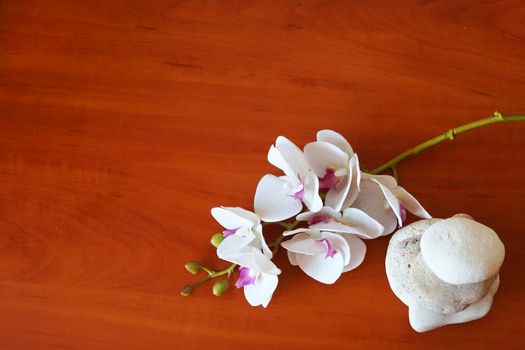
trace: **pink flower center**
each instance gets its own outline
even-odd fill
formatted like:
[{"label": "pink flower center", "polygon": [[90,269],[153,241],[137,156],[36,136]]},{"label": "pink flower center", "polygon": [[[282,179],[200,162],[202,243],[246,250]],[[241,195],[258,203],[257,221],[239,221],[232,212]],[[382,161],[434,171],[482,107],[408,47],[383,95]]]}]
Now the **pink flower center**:
[{"label": "pink flower center", "polygon": [[307,221],[308,225],[313,225],[321,222],[326,223],[328,223],[330,220],[332,218],[327,215],[316,215],[312,217]]},{"label": "pink flower center", "polygon": [[247,285],[253,285],[256,279],[256,274],[252,272],[249,268],[245,267],[240,267],[239,270],[240,274],[238,279],[235,284],[236,287],[239,288],[243,287]]},{"label": "pink flower center", "polygon": [[323,178],[320,178],[319,183],[319,188],[322,189],[331,189],[337,187],[338,183],[339,183],[339,179],[335,174],[335,173],[334,169],[330,168],[326,168],[326,173]]},{"label": "pink flower center", "polygon": [[317,242],[323,243],[326,245],[327,251],[325,257],[325,259],[329,257],[332,258],[337,252],[331,241],[327,239],[320,239],[322,240],[317,240]]},{"label": "pink flower center", "polygon": [[301,189],[302,190],[300,190],[293,195],[294,199],[298,200],[303,201],[305,193],[305,191],[304,184]]},{"label": "pink flower center", "polygon": [[232,235],[236,233],[237,229],[238,230],[240,229],[238,228],[234,229],[227,229],[223,231],[222,230],[223,237],[227,237]]}]

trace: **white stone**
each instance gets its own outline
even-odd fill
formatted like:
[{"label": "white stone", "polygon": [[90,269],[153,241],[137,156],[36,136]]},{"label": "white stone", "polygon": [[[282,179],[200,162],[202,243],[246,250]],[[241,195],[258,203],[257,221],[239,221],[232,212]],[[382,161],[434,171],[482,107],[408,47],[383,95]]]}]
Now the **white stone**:
[{"label": "white stone", "polygon": [[494,282],[488,294],[480,300],[461,311],[456,313],[444,314],[431,311],[419,303],[414,303],[409,306],[409,321],[412,328],[418,332],[425,332],[446,325],[463,323],[479,319],[485,316],[491,308],[494,294],[495,294],[499,286],[499,275]]},{"label": "white stone", "polygon": [[[482,224],[472,225],[473,219],[464,213],[447,220],[438,219],[424,220],[416,222],[401,229],[393,235],[388,247],[385,264],[387,276],[390,286],[398,298],[409,307],[409,320],[412,328],[418,332],[423,332],[446,325],[467,322],[478,319],[485,316],[491,308],[493,297],[499,287],[499,278],[498,271],[503,259],[504,249],[501,242],[495,233]],[[428,232],[434,231],[451,233],[442,235],[436,234],[444,242],[439,242],[441,250],[445,246],[455,251],[455,255],[464,255],[458,266],[464,269],[466,265],[471,271],[476,271],[476,267],[471,265],[477,259],[478,263],[484,266],[477,273],[476,283],[453,284],[443,281],[429,267],[423,258],[421,250],[421,244]],[[483,244],[493,248],[485,251],[484,260],[477,257],[469,259],[469,254],[475,254],[483,250]],[[448,230],[436,230],[445,220],[449,223],[444,227]],[[466,237],[458,238],[455,232],[463,233]],[[450,266],[449,275],[454,273],[454,269]],[[462,278],[457,280],[465,281],[464,274],[460,274]],[[473,253],[472,246],[478,247]],[[455,226],[457,231],[450,227]],[[460,249],[455,246],[459,243]],[[484,276],[488,277],[478,281]],[[463,220],[468,220],[467,224]]]},{"label": "white stone", "polygon": [[423,233],[420,244],[422,257],[425,263],[439,279],[451,284],[461,284],[476,283],[486,280],[497,273],[504,259],[505,251],[503,244],[495,232],[486,226],[468,218],[459,216],[443,220],[432,225]]},{"label": "white stone", "polygon": [[431,226],[442,219],[433,219],[431,220],[422,220],[409,225],[397,231],[390,241],[385,262],[387,277],[391,287],[397,297],[407,305],[417,301],[428,309],[435,312],[446,314],[455,313],[461,311],[487,294],[497,276],[493,275],[488,279],[478,283],[458,285],[446,283],[437,277],[426,265],[421,256],[420,249],[420,241],[423,233]]},{"label": "white stone", "polygon": [[410,282],[409,275],[410,269],[415,259],[420,253],[420,239],[422,235],[427,229],[431,225],[442,219],[431,219],[429,220],[421,220],[413,223],[398,230],[391,238],[387,251],[385,263],[387,277],[391,288],[394,293],[404,304],[408,306],[416,299]]}]

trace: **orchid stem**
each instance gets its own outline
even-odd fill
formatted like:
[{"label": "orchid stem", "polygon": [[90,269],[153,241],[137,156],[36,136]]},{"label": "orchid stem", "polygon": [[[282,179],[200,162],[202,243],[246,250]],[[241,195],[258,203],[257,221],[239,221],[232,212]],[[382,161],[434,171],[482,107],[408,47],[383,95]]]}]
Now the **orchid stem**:
[{"label": "orchid stem", "polygon": [[393,175],[396,181],[399,183],[399,177],[397,169],[397,166],[391,168],[392,170]]},{"label": "orchid stem", "polygon": [[201,269],[208,273],[208,275],[210,275],[214,273],[214,271],[210,269],[209,269],[206,267],[202,266]]},{"label": "orchid stem", "polygon": [[295,221],[290,223],[282,222],[275,222],[275,224],[277,224],[287,229],[288,230],[293,230],[299,223],[299,221]]},{"label": "orchid stem", "polygon": [[279,249],[281,243],[284,239],[285,237],[284,235],[280,235],[274,242],[272,242],[273,249],[272,252],[272,256],[275,256],[277,253]]},{"label": "orchid stem", "polygon": [[[211,279],[219,277],[227,274],[229,278],[230,274],[231,275],[238,265],[234,263],[227,268],[223,270],[219,271],[214,271],[204,267],[200,267],[209,274],[196,282],[192,284],[190,284],[184,287],[182,292],[180,293],[184,296],[187,296],[197,287],[201,285],[207,281]],[[189,289],[189,292],[185,292],[185,290],[188,291]]]},{"label": "orchid stem", "polygon": [[395,170],[400,162],[401,162],[408,158],[415,156],[424,151],[442,142],[449,140],[453,140],[457,135],[483,126],[501,122],[518,122],[525,121],[525,115],[508,116],[504,116],[497,112],[495,112],[491,117],[485,118],[466,124],[453,128],[406,151],[400,154],[384,164],[372,170],[370,174],[380,174],[391,168],[395,174],[397,173]]},{"label": "orchid stem", "polygon": [[[281,235],[268,245],[269,247],[273,247],[272,253],[272,257],[276,255],[279,249],[281,242],[284,240],[285,236],[281,234]],[[290,223],[282,222],[272,222],[275,224],[279,225],[283,227],[288,231],[292,230],[300,224],[300,222],[296,220],[296,221]]]}]

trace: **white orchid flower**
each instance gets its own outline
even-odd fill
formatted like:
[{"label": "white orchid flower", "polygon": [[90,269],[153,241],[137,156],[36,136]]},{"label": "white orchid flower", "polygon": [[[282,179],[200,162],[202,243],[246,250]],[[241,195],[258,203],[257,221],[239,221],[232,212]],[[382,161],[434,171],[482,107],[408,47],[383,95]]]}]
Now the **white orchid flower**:
[{"label": "white orchid flower", "polygon": [[349,206],[355,199],[359,190],[361,173],[359,167],[359,161],[357,156],[348,142],[343,136],[336,132],[331,130],[322,130],[317,133],[317,141],[307,144],[304,149],[304,153],[313,171],[320,179],[320,189],[328,189],[325,201],[325,205],[331,207],[337,211]]},{"label": "white orchid flower", "polygon": [[427,219],[432,217],[413,196],[398,184],[394,177],[386,175],[372,175],[363,173],[360,191],[356,199],[352,204],[352,207],[363,211],[383,225],[384,229],[383,235],[387,235],[393,232],[399,224],[400,228],[406,219],[406,210],[419,217]]},{"label": "white orchid flower", "polygon": [[361,264],[366,253],[366,247],[363,241],[354,235],[347,235],[341,236],[334,233],[301,228],[293,231],[286,232],[285,235],[294,235],[293,239],[280,243],[287,250],[289,260],[292,265],[298,266],[308,275],[321,283],[330,284],[334,283],[340,276],[343,273],[354,269]]},{"label": "white orchid flower", "polygon": [[[267,307],[278,284],[278,276],[281,272],[266,255],[262,254],[260,250],[255,247],[249,246],[239,247],[234,254],[230,253],[225,255],[221,255],[218,248],[217,252],[220,258],[239,265],[239,278],[235,284],[237,288],[243,288],[245,297],[250,305]],[[224,244],[225,240],[219,245],[219,249]]]},{"label": "white orchid flower", "polygon": [[326,206],[317,212],[308,212],[300,213],[296,218],[297,221],[306,221],[311,229],[331,232],[343,234],[354,234],[362,238],[369,239],[377,238],[382,235],[384,229],[381,224],[364,212],[356,208],[346,208],[342,213]]},{"label": "white orchid flower", "polygon": [[255,212],[259,215],[262,220],[269,222],[281,221],[294,216],[302,210],[304,203],[309,210],[314,212],[320,210],[323,204],[318,192],[319,188],[319,181],[316,175],[312,171],[302,151],[294,144],[283,136],[279,136],[276,141],[275,146],[272,145],[268,153],[268,161],[273,165],[280,169],[284,172],[285,176],[278,177],[273,175],[265,175],[260,181],[257,187],[254,202]]},{"label": "white orchid flower", "polygon": [[211,210],[212,215],[220,225],[224,227],[223,235],[225,238],[218,247],[218,254],[224,256],[231,254],[236,254],[245,247],[250,245],[262,250],[265,256],[272,258],[272,253],[265,241],[262,232],[262,227],[260,219],[256,214],[238,207],[216,207]]}]

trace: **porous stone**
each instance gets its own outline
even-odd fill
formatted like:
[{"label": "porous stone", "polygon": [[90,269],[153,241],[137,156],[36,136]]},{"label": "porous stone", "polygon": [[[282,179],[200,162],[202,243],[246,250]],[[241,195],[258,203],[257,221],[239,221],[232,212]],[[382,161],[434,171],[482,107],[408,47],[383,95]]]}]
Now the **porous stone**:
[{"label": "porous stone", "polygon": [[408,306],[415,297],[412,286],[408,277],[411,268],[415,259],[420,253],[420,240],[423,233],[433,224],[443,219],[429,219],[415,222],[397,231],[392,237],[389,243],[385,263],[387,277],[392,290],[399,299]]},{"label": "porous stone", "polygon": [[412,328],[418,332],[423,332],[447,325],[452,324],[456,324],[468,322],[484,317],[490,309],[493,301],[493,297],[499,286],[499,276],[497,276],[488,293],[480,300],[472,304],[460,312],[447,314],[440,313],[431,311],[423,305],[416,302],[409,306],[409,321]]},{"label": "porous stone", "polygon": [[496,275],[490,277],[486,280],[476,283],[457,285],[447,283],[439,279],[426,265],[419,253],[412,263],[412,267],[409,271],[409,278],[411,287],[416,298],[431,311],[446,314],[455,313],[461,311],[482,298],[488,293],[490,288],[497,277]]},{"label": "porous stone", "polygon": [[461,311],[471,304],[485,296],[496,277],[495,275],[485,281],[478,283],[463,285],[455,285],[447,283],[441,280],[425,265],[420,252],[420,241],[423,234],[429,227],[442,220],[436,219],[419,221],[399,230],[392,238],[387,251],[386,266],[387,275],[393,292],[407,305],[416,301],[422,304],[432,311],[446,314]]},{"label": "porous stone", "polygon": [[[496,252],[487,252],[486,258],[495,260],[497,268],[493,274],[475,282],[460,284],[452,284],[440,279],[426,263],[420,246],[427,233],[441,223],[451,219],[430,219],[416,222],[401,229],[393,235],[388,248],[385,262],[387,275],[391,288],[399,299],[409,307],[409,315],[410,323],[416,331],[422,332],[448,324],[466,322],[483,317],[489,310],[492,304],[492,298],[499,285],[499,277],[497,273],[503,259],[498,263],[491,254],[502,254],[496,243],[501,241],[490,238],[488,243],[496,247]],[[480,235],[474,235],[469,242],[477,246],[480,237],[483,245],[487,243],[485,225]],[[459,214],[453,218],[474,222],[471,217],[465,214]],[[472,225],[460,223],[459,232],[464,232],[466,227],[472,229]],[[441,236],[443,240],[453,239],[454,234]],[[464,249],[464,254],[470,254],[469,249]],[[455,219],[450,223],[455,225]],[[483,271],[493,271],[488,268]],[[479,231],[480,227],[473,227]]]},{"label": "porous stone", "polygon": [[451,284],[463,284],[478,283],[496,275],[503,261],[505,252],[503,244],[495,232],[488,227],[469,218],[457,216],[436,223],[428,227],[421,239],[420,247],[422,256],[425,263],[439,279]]}]

